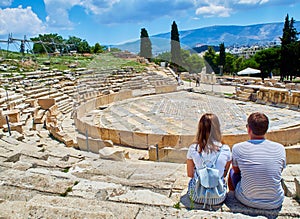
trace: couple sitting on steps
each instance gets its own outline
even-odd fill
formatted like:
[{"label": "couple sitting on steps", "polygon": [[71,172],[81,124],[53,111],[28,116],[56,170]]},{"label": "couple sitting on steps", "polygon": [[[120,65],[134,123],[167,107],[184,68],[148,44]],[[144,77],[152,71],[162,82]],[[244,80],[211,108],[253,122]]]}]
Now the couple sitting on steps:
[{"label": "couple sitting on steps", "polygon": [[207,113],[201,117],[198,126],[198,130],[195,141],[189,148],[187,155],[187,174],[191,179],[188,186],[188,193],[191,200],[195,202],[211,205],[221,204],[225,199],[227,192],[227,186],[226,179],[228,174],[228,186],[229,190],[234,191],[235,197],[243,204],[250,207],[261,209],[277,209],[281,207],[284,199],[284,192],[281,184],[282,172],[286,165],[286,158],[284,146],[278,143],[265,139],[265,135],[269,125],[269,121],[266,115],[258,112],[252,114],[248,117],[246,126],[250,140],[233,145],[231,153],[229,146],[222,143],[221,137],[220,124],[216,115]]}]

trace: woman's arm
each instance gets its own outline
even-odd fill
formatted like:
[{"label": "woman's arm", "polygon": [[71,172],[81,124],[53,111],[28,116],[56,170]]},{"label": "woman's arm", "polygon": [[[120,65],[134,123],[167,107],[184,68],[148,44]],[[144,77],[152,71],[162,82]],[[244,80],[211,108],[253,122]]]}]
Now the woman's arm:
[{"label": "woman's arm", "polygon": [[232,166],[232,168],[235,174],[236,173],[240,173],[240,170],[238,166]]},{"label": "woman's arm", "polygon": [[187,176],[191,178],[193,178],[194,174],[194,171],[195,165],[192,159],[187,159],[186,164],[187,162]]}]

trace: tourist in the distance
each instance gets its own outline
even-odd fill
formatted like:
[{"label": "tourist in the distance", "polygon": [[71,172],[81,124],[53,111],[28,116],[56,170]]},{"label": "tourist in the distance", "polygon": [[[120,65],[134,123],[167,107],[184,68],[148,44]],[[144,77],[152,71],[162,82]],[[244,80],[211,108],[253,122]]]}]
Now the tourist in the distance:
[{"label": "tourist in the distance", "polygon": [[196,78],[196,87],[200,86],[200,77],[198,75]]},{"label": "tourist in the distance", "polygon": [[[209,113],[205,113],[200,119],[196,136],[195,142],[189,147],[187,155],[187,174],[191,179],[188,186],[188,193],[191,197],[193,192],[195,191],[195,186],[197,178],[197,173],[196,169],[202,169],[204,166],[204,162],[208,161],[210,166],[216,159],[216,169],[218,169],[219,179],[221,179],[224,186],[224,196],[213,200],[208,200],[207,204],[212,205],[219,204],[225,200],[227,187],[225,180],[231,161],[231,153],[230,149],[228,145],[222,144],[222,138],[219,121],[216,115]],[[199,203],[203,203],[202,201]]]},{"label": "tourist in the distance", "polygon": [[232,147],[232,169],[230,170],[229,185],[229,190],[235,190],[235,197],[242,203],[247,206],[262,209],[276,209],[281,207],[284,199],[284,192],[281,183],[283,169],[286,167],[286,156],[284,146],[278,143],[265,139],[265,135],[268,129],[269,121],[266,115],[262,113],[257,112],[252,114],[248,117],[247,124],[247,129],[250,140],[236,144]]}]

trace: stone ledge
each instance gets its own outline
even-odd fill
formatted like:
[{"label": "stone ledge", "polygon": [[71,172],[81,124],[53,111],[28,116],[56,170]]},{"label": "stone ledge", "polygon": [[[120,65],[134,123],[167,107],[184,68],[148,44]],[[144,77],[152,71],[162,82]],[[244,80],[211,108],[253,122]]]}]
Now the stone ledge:
[{"label": "stone ledge", "polygon": [[[154,161],[174,162],[179,163],[185,163],[186,161],[186,156],[188,149],[189,148],[176,148],[170,147],[158,148],[157,150],[155,146],[150,146],[148,150],[149,154],[149,160]],[[300,145],[295,145],[297,146],[293,146],[285,147],[286,151],[287,160],[287,164],[300,164]]]},{"label": "stone ledge", "polygon": [[[268,210],[258,209],[249,207],[244,205],[237,200],[234,195],[234,192],[228,192],[227,197],[223,204],[212,206],[212,211],[230,212],[235,213],[240,213],[244,215],[247,215],[255,217],[259,217],[276,218],[278,217],[283,218],[300,217],[300,207],[298,203],[293,199],[289,197],[285,197],[283,205],[280,209]],[[188,194],[184,194],[180,199],[181,205],[183,208],[199,210],[203,210],[203,204],[193,203],[190,200]],[[205,209],[210,211],[210,205]]]}]

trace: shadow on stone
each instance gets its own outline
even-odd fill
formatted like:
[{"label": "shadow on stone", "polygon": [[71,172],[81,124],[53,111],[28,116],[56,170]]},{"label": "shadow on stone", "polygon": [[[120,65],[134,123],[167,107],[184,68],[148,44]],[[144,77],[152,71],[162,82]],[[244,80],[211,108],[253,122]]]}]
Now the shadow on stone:
[{"label": "shadow on stone", "polygon": [[270,210],[258,209],[249,207],[244,205],[237,200],[234,195],[234,192],[228,192],[227,195],[226,199],[222,204],[218,205],[211,205],[213,206],[207,205],[204,209],[203,207],[203,203],[198,203],[192,202],[188,194],[187,193],[180,197],[180,201],[181,203],[186,209],[191,210],[199,210],[216,211],[227,212],[238,213],[250,216],[258,217],[261,216],[271,219],[277,218],[280,214],[281,208]]},{"label": "shadow on stone", "polygon": [[240,213],[251,216],[264,216],[270,219],[277,218],[279,215],[280,210],[281,212],[281,208],[279,208],[271,210],[258,209],[249,207],[244,205],[235,198],[234,193],[235,192],[228,192],[227,197],[224,203],[230,210],[231,212],[236,213]]},{"label": "shadow on stone", "polygon": [[209,205],[207,204],[204,209],[204,204],[202,203],[197,203],[192,201],[187,193],[186,194],[180,197],[180,201],[182,205],[183,204],[186,209],[191,210],[201,210],[216,211],[220,210],[222,206],[222,204],[218,205]]}]

